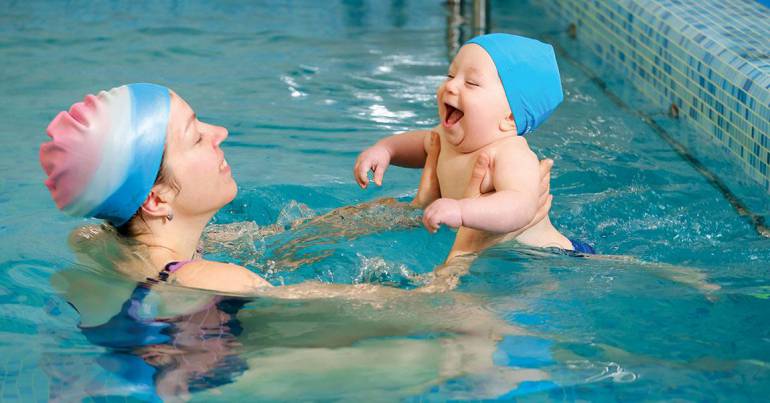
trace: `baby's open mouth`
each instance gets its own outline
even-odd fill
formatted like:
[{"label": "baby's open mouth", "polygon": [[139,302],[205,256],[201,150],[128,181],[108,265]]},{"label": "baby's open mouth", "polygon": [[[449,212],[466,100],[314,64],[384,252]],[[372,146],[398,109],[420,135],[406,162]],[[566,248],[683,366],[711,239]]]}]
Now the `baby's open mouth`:
[{"label": "baby's open mouth", "polygon": [[444,122],[443,121],[444,126],[448,128],[452,126],[462,119],[464,115],[462,111],[455,107],[446,103],[445,104],[445,110],[446,110]]}]

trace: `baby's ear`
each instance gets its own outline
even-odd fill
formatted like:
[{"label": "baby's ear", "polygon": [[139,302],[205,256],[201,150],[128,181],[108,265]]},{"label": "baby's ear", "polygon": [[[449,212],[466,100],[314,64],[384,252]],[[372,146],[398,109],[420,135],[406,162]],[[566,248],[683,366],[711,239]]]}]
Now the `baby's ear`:
[{"label": "baby's ear", "polygon": [[517,133],[517,129],[516,125],[515,120],[512,113],[510,113],[507,117],[503,118],[500,122],[499,129],[503,132],[512,132],[515,134]]}]

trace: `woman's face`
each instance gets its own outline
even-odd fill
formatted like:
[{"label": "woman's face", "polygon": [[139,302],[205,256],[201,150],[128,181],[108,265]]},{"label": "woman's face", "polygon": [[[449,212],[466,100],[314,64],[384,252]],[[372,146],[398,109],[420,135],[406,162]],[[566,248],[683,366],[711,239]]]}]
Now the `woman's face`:
[{"label": "woman's face", "polygon": [[237,195],[237,187],[228,164],[220,147],[221,142],[229,135],[226,128],[209,124],[199,121],[191,107],[178,95],[172,92],[165,156],[165,163],[178,187],[178,192],[171,205],[175,215],[182,214],[190,216],[196,216],[204,214],[212,214],[231,201]]}]

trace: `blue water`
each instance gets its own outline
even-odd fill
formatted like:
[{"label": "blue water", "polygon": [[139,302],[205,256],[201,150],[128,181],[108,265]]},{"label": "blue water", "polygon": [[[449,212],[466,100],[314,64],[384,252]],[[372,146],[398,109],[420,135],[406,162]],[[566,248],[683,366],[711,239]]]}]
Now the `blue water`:
[{"label": "blue water", "polygon": [[[405,296],[365,302],[341,299],[286,302],[261,299],[247,303],[239,315],[242,328],[234,343],[203,349],[227,348],[220,358],[186,352],[187,362],[234,377],[230,383],[166,371],[153,381],[128,383],[103,360],[110,353],[86,340],[78,328],[78,315],[50,283],[53,275],[66,270],[113,282],[117,279],[77,259],[66,240],[72,229],[92,222],[59,214],[45,189],[36,154],[49,119],[84,95],[128,82],[147,81],[171,86],[194,107],[201,119],[228,127],[231,136],[223,146],[240,189],[238,197],[215,217],[215,224],[244,223],[229,242],[206,244],[212,256],[245,264],[280,285],[312,280],[340,283],[376,283],[412,290],[445,257],[453,239],[450,230],[428,235],[403,211],[368,209],[345,213],[348,222],[306,223],[284,233],[265,230],[385,196],[408,200],[415,191],[420,172],[391,167],[382,188],[360,191],[350,174],[356,154],[381,137],[400,130],[429,127],[437,122],[433,95],[448,66],[447,10],[441,1],[346,1],[332,2],[266,1],[256,2],[3,2],[0,16],[0,252],[0,396],[5,400],[75,400],[104,396],[143,399],[173,385],[178,396],[202,383],[192,399],[233,401],[237,399],[418,400],[520,398],[535,400],[763,400],[770,392],[769,244],[719,193],[633,113],[619,108],[570,58],[590,61],[590,55],[562,36],[559,28],[526,2],[495,3],[492,23],[497,29],[555,39],[569,53],[560,57],[566,102],[529,141],[538,155],[554,158],[552,221],[568,236],[589,241],[603,254],[634,257],[620,260],[589,260],[509,245],[496,246],[476,259],[456,292],[437,296]],[[749,183],[736,182],[737,191],[760,213],[768,212],[766,195]],[[710,157],[729,182],[735,172],[713,152]],[[519,329],[493,338],[479,334],[503,324]],[[628,98],[636,97],[630,84],[615,79],[612,86]],[[685,135],[689,129],[668,121],[665,128]],[[720,285],[721,290],[708,293],[699,288],[705,283]],[[361,227],[378,229],[375,234],[355,233]]]}]

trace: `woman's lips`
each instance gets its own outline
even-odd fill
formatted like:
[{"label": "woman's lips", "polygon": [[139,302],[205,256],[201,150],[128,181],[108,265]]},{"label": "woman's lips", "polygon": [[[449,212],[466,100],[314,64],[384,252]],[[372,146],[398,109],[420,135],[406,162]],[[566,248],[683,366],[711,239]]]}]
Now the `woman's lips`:
[{"label": "woman's lips", "polygon": [[442,123],[445,128],[450,128],[460,121],[464,115],[462,111],[455,107],[446,103],[445,104],[445,118]]},{"label": "woman's lips", "polygon": [[222,171],[225,172],[230,170],[228,162],[227,163],[226,159],[223,159],[221,163],[219,168],[221,172]]}]

